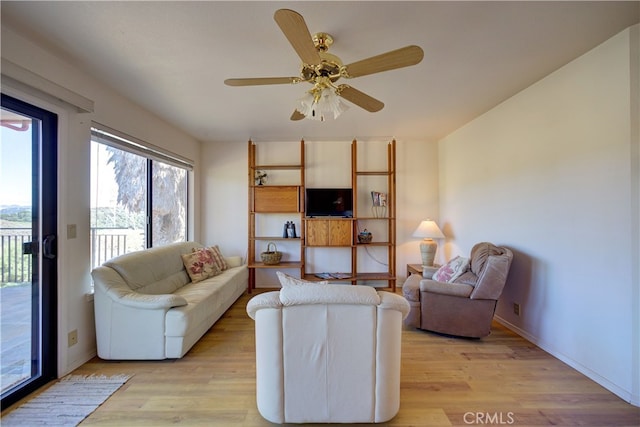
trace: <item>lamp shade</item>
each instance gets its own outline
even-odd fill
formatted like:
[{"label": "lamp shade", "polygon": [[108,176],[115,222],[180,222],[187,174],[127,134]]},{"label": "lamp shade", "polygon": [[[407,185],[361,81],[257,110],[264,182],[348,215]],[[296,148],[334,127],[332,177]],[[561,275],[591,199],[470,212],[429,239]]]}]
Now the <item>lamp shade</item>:
[{"label": "lamp shade", "polygon": [[424,238],[420,245],[422,264],[424,266],[433,266],[434,264],[435,255],[437,248],[437,243],[431,239],[438,238],[443,238],[445,237],[436,223],[432,220],[423,220],[413,234],[413,237],[417,237]]},{"label": "lamp shade", "polygon": [[439,238],[443,238],[445,237],[442,232],[439,228],[435,221],[431,220],[423,220],[411,236],[428,239]]}]

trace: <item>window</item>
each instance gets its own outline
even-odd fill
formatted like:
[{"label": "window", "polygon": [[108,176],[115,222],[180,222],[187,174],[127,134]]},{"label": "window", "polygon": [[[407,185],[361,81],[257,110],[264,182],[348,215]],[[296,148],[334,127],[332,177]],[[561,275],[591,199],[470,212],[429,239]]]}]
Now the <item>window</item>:
[{"label": "window", "polygon": [[120,134],[103,126],[92,128],[91,151],[91,235],[92,269],[111,258],[125,253],[187,240],[188,172],[193,169],[190,162],[175,155],[166,153],[151,145]]}]

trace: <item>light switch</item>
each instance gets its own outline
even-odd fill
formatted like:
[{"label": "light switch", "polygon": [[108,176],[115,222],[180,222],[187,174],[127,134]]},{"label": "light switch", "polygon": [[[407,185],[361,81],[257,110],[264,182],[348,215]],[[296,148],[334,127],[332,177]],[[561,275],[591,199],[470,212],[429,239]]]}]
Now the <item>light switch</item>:
[{"label": "light switch", "polygon": [[76,224],[68,224],[67,227],[67,239],[75,239],[77,236],[77,229]]}]

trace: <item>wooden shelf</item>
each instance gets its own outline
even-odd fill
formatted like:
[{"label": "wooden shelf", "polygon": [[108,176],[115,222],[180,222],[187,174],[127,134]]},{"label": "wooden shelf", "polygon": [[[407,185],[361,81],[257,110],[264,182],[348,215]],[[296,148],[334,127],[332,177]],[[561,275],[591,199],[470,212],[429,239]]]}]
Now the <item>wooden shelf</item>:
[{"label": "wooden shelf", "polygon": [[259,170],[296,170],[304,168],[304,166],[302,165],[256,165],[251,167],[252,169]]},{"label": "wooden shelf", "polygon": [[315,275],[318,273],[306,273],[303,277],[304,280],[311,281],[320,282],[318,281],[340,282],[354,282],[354,277],[352,276],[345,278],[321,278]]},{"label": "wooden shelf", "polygon": [[248,264],[248,268],[255,268],[266,269],[270,268],[289,269],[299,269],[304,267],[301,261],[285,261],[278,264],[272,265],[265,264],[261,262],[254,262]]},{"label": "wooden shelf", "polygon": [[354,283],[360,281],[385,281],[396,280],[395,276],[391,276],[388,272],[370,272],[368,273],[359,273],[350,277],[341,279],[337,278],[332,278],[326,279],[318,277],[313,273],[308,273],[304,274],[303,279],[309,281],[318,281],[341,282],[350,282]]},{"label": "wooden shelf", "polygon": [[395,220],[395,218],[389,217],[377,217],[361,216],[357,216],[359,217],[353,219],[358,220]]},{"label": "wooden shelf", "polygon": [[392,275],[387,272],[371,272],[367,273],[358,273],[355,278],[355,280],[395,280],[395,276]]},{"label": "wooden shelf", "polygon": [[267,240],[278,241],[290,241],[301,240],[301,238],[299,237],[292,237],[294,238],[289,237],[285,238],[283,237],[263,236],[257,236],[251,237],[250,235],[249,239],[252,240],[256,240],[263,241]]},{"label": "wooden shelf", "polygon": [[387,176],[393,173],[394,172],[386,171],[356,171],[355,174],[357,176]]}]

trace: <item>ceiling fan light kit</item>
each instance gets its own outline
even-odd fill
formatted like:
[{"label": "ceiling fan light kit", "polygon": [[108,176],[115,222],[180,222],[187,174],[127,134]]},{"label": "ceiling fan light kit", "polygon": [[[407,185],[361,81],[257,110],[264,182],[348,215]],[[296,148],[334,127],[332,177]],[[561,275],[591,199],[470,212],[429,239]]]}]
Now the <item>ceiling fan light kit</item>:
[{"label": "ceiling fan light kit", "polygon": [[333,36],[322,32],[311,35],[303,17],[295,11],[287,9],[278,9],[274,15],[274,19],[302,61],[299,77],[234,78],[225,80],[225,84],[232,86],[244,86],[282,84],[296,84],[304,81],[314,85],[298,102],[296,108],[291,116],[291,120],[300,120],[304,118],[322,121],[331,116],[335,119],[350,107],[341,98],[345,99],[370,112],[380,111],[384,107],[384,103],[348,85],[333,85],[341,77],[348,79],[418,64],[423,59],[424,53],[420,47],[413,45],[371,57],[345,66],[338,56],[326,52],[334,41]]},{"label": "ceiling fan light kit", "polygon": [[342,101],[338,94],[340,89],[335,87],[329,82],[318,81],[311,90],[307,91],[305,95],[299,100],[296,110],[307,118],[314,120],[324,121],[331,114],[335,120],[342,112],[346,111],[349,107],[346,103]]}]

